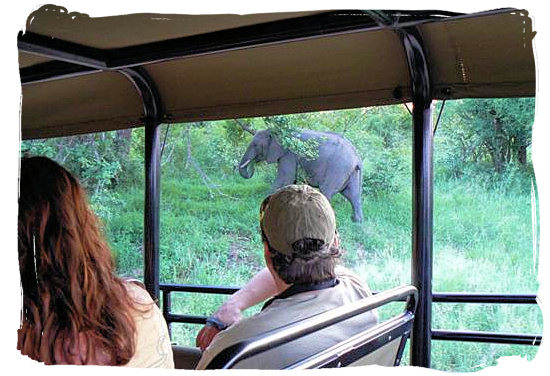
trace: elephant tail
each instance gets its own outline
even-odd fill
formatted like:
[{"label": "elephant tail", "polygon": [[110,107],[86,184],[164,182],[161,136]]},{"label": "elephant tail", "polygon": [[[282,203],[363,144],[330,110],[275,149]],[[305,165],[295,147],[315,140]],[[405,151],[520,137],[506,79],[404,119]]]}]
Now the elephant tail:
[{"label": "elephant tail", "polygon": [[357,177],[358,181],[358,188],[361,195],[362,189],[362,166],[358,164],[355,167]]},{"label": "elephant tail", "polygon": [[352,186],[356,186],[360,193],[362,190],[362,167],[360,164],[356,164],[349,174],[342,188],[343,189],[351,185]]}]

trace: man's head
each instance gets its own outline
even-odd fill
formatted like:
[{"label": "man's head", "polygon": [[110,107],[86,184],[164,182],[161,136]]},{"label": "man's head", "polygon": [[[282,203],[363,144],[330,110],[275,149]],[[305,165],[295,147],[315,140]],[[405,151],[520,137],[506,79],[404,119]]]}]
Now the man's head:
[{"label": "man's head", "polygon": [[337,258],[340,254],[336,232],[335,216],[332,208],[326,197],[316,189],[306,185],[289,185],[279,190],[264,200],[260,210],[260,223],[263,241],[267,245],[268,255],[274,270],[281,279],[288,284],[301,283],[314,283],[334,278],[334,268]]}]

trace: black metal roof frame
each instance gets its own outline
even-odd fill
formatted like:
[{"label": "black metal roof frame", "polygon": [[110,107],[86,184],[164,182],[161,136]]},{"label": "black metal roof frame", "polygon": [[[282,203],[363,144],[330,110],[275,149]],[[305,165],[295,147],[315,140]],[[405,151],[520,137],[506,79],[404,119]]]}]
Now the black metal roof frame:
[{"label": "black metal roof frame", "polygon": [[[232,50],[293,41],[352,32],[358,32],[383,28],[401,29],[439,20],[450,17],[454,19],[484,15],[511,12],[510,7],[488,12],[481,12],[474,15],[435,10],[423,11],[363,11],[353,10],[335,11],[241,27],[208,33],[120,48],[106,50],[57,39],[31,32],[20,32],[18,36],[18,47],[20,51],[49,57],[56,60],[20,69],[22,85],[43,81],[91,73],[102,70],[115,70],[175,59],[214,53],[226,52]],[[345,13],[346,17],[336,17]]]},{"label": "black metal roof frame", "polygon": [[[422,40],[416,29],[416,25],[448,18],[474,17],[484,14],[494,14],[514,11],[508,8],[468,15],[442,11],[337,11],[243,27],[182,38],[108,50],[103,50],[28,32],[18,34],[18,49],[23,52],[49,57],[51,61],[20,69],[22,85],[109,70],[122,72],[132,83],[143,99],[146,136],[146,179],[144,225],[144,277],[146,287],[154,298],[159,298],[159,212],[160,190],[160,158],[159,125],[165,118],[162,101],[153,81],[140,66],[151,63],[258,46],[353,32],[390,28],[400,35],[408,62],[413,98],[413,161],[412,282],[419,290],[418,305],[411,340],[411,365],[430,367],[431,357],[432,258],[433,200],[433,132],[431,118],[431,106],[433,95],[430,85],[428,66]],[[338,12],[344,13],[350,17],[334,17]]]}]

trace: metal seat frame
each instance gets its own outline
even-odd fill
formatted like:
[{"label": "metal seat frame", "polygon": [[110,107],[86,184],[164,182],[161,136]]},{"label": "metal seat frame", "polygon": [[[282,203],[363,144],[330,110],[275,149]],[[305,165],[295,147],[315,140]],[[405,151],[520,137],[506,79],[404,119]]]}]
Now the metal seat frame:
[{"label": "metal seat frame", "polygon": [[208,365],[206,369],[227,369],[234,368],[240,362],[246,359],[318,331],[356,316],[393,302],[406,300],[406,307],[402,313],[366,329],[356,335],[326,349],[285,367],[283,369],[304,369],[344,367],[349,365],[400,337],[401,339],[393,365],[399,365],[407,339],[412,329],[418,294],[417,288],[411,286],[401,286],[352,303],[348,305],[336,308],[313,316],[297,322],[291,323],[239,342],[228,347],[215,356]]}]

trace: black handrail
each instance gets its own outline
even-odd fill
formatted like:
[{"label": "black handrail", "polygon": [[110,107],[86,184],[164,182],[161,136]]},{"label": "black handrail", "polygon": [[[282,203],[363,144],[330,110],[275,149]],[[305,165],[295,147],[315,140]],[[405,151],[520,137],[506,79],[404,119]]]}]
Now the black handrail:
[{"label": "black handrail", "polygon": [[200,293],[217,294],[230,295],[234,293],[240,289],[240,287],[226,286],[199,285],[175,284],[160,284],[159,286],[160,290],[167,292],[183,292]]},{"label": "black handrail", "polygon": [[[537,304],[537,294],[510,294],[488,293],[449,292],[433,292],[433,302],[442,303],[476,303],[499,304]],[[225,286],[203,285],[173,284],[164,283],[160,285],[160,290],[167,292],[180,292],[199,293],[216,294],[231,295],[241,288],[237,286]],[[378,291],[373,291],[373,295],[379,293]]]},{"label": "black handrail", "polygon": [[442,303],[472,303],[495,304],[537,304],[537,294],[508,294],[486,293],[468,293],[462,292],[458,293],[452,292],[433,293],[433,302]]},{"label": "black handrail", "polygon": [[532,334],[500,333],[477,331],[467,331],[445,330],[432,330],[432,339],[438,340],[470,342],[508,344],[521,345],[531,345],[540,346],[542,339],[542,335]]},{"label": "black handrail", "polygon": [[[431,334],[433,340],[455,341],[523,345],[540,345],[543,335],[535,334],[524,334],[469,331],[463,331],[432,329]],[[230,295],[239,290],[239,287],[228,286],[195,285],[173,284],[161,284],[160,289],[163,294],[163,312],[170,330],[172,323],[205,324],[207,316],[195,315],[184,315],[171,313],[171,292],[178,292],[201,293]],[[433,303],[461,303],[484,304],[537,304],[537,294],[507,294],[485,293],[447,292],[433,293]],[[374,296],[380,291],[373,291]]]}]

